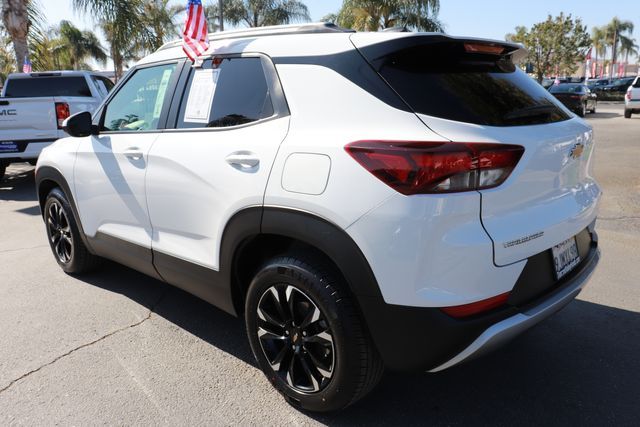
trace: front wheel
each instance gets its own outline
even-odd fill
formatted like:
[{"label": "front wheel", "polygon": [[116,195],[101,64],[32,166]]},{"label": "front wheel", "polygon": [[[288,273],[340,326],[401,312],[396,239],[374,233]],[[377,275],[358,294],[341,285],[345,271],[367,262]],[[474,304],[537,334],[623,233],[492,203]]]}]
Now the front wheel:
[{"label": "front wheel", "polygon": [[587,107],[586,108],[586,103],[583,103],[577,113],[579,117],[583,117],[583,119],[586,115]]},{"label": "front wheel", "polygon": [[90,253],[82,240],[81,235],[70,205],[64,193],[59,188],[55,188],[48,194],[44,208],[44,217],[49,243],[56,260],[60,266],[66,273],[73,274],[78,274],[87,272],[98,266],[100,262],[100,258]]},{"label": "front wheel", "polygon": [[366,331],[351,299],[347,294],[340,277],[324,264],[313,259],[293,256],[274,258],[265,264],[254,277],[247,293],[245,316],[249,340],[255,357],[264,373],[278,391],[291,403],[308,410],[323,412],[341,409],[355,402],[367,394],[378,382],[383,372],[383,364]]}]

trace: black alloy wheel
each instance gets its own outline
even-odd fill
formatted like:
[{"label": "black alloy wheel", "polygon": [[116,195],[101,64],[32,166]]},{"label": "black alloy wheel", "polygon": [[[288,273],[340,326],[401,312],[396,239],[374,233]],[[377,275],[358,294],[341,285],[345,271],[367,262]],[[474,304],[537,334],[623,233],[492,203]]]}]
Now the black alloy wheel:
[{"label": "black alloy wheel", "polygon": [[68,274],[78,274],[90,271],[100,265],[102,259],[90,253],[84,243],[73,211],[64,192],[59,188],[53,188],[48,195],[42,210],[49,242],[52,251],[59,265]]},{"label": "black alloy wheel", "polygon": [[59,201],[55,200],[48,204],[46,214],[46,223],[50,244],[59,262],[67,265],[73,258],[73,239],[70,224],[67,215]]},{"label": "black alloy wheel", "polygon": [[301,393],[313,393],[324,389],[332,378],[335,361],[335,352],[333,334],[324,316],[311,298],[299,289],[283,283],[269,287],[262,295],[257,307],[258,325],[258,337],[262,351],[274,372],[293,389]]},{"label": "black alloy wheel", "polygon": [[344,279],[338,270],[318,254],[292,250],[290,254],[275,257],[266,261],[255,273],[248,288],[244,310],[247,332],[252,351],[261,369],[272,384],[291,404],[307,410],[323,412],[338,410],[350,405],[365,396],[378,382],[384,370],[384,365],[371,339],[361,316],[355,305],[356,300],[350,293]]}]

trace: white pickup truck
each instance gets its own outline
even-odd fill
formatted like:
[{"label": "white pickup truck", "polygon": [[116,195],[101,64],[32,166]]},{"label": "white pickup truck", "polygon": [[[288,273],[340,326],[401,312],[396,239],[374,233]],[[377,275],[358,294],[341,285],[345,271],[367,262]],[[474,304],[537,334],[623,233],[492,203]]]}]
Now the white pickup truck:
[{"label": "white pickup truck", "polygon": [[0,180],[3,176],[6,168],[10,163],[28,161],[34,164],[43,148],[60,138],[68,135],[61,129],[64,119],[75,113],[85,111],[93,112],[107,95],[114,85],[109,79],[97,73],[85,71],[54,71],[50,72],[23,73],[10,74],[6,80],[0,99]]},{"label": "white pickup truck", "polygon": [[625,118],[631,118],[632,113],[635,114],[640,114],[640,75],[635,78],[635,79],[631,85],[628,89],[625,96],[625,109],[624,114]]}]

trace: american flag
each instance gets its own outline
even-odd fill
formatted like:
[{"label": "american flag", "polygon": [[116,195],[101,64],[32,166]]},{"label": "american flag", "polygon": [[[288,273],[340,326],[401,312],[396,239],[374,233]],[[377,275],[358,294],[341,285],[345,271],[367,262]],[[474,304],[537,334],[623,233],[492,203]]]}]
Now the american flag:
[{"label": "american flag", "polygon": [[187,7],[187,15],[185,24],[185,28],[183,32],[183,49],[188,57],[193,61],[207,50],[209,46],[207,22],[204,12],[204,8],[201,0],[189,0]]},{"label": "american flag", "polygon": [[25,59],[23,65],[23,70],[22,68],[23,73],[31,73],[32,71],[32,65],[27,56]]}]

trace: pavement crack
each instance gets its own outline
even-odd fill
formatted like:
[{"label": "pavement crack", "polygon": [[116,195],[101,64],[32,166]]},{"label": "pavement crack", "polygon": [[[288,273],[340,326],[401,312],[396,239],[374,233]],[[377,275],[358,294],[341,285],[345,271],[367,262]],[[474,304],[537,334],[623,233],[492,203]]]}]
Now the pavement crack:
[{"label": "pavement crack", "polygon": [[64,358],[80,350],[94,345],[124,331],[140,326],[145,322],[150,319],[156,308],[162,301],[166,295],[168,290],[168,285],[159,297],[151,306],[147,314],[143,319],[108,333],[90,342],[78,346],[42,365],[32,370],[9,382],[9,384],[0,389],[0,394],[1,394],[9,389],[17,383],[40,371],[44,368],[52,365]]},{"label": "pavement crack", "polygon": [[0,253],[16,252],[19,251],[29,250],[42,248],[49,247],[49,245],[39,245],[37,246],[30,247],[24,248],[16,248],[12,249],[0,250]]}]

